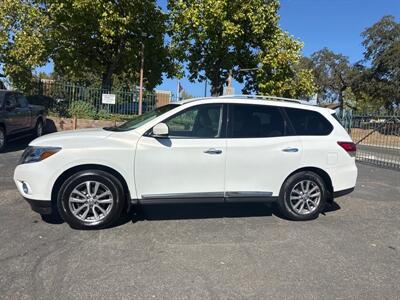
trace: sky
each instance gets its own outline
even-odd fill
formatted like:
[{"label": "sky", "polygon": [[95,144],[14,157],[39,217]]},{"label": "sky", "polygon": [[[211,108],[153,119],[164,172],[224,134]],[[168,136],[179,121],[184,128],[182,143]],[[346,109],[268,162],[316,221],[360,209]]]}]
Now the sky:
[{"label": "sky", "polygon": [[[280,17],[280,27],[304,43],[303,53],[306,57],[325,47],[347,56],[352,63],[363,59],[363,52],[361,32],[386,15],[394,15],[397,21],[400,22],[400,0],[281,0]],[[205,83],[190,83],[187,78],[182,78],[181,84],[185,91],[194,96],[204,96]],[[177,87],[177,80],[164,78],[163,83],[155,89],[172,91],[175,95]],[[235,94],[241,94],[241,84],[234,82]],[[163,10],[166,9],[166,4],[167,0],[158,0],[158,3]],[[41,69],[51,73],[52,66],[49,65]]]}]

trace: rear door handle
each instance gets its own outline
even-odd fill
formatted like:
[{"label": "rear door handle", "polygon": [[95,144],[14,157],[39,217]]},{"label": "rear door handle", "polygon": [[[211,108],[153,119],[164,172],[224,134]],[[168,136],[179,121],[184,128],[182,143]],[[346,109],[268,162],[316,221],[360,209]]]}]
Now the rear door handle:
[{"label": "rear door handle", "polygon": [[289,147],[281,150],[284,152],[297,152],[300,150],[297,148],[293,148]]},{"label": "rear door handle", "polygon": [[204,153],[209,154],[221,154],[222,152],[223,151],[218,149],[212,148],[209,149],[204,151]]}]

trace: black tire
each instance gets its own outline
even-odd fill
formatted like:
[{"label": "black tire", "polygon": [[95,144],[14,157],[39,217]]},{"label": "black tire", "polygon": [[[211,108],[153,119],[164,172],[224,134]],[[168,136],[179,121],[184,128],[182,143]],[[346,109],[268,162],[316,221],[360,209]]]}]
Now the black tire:
[{"label": "black tire", "polygon": [[43,122],[40,118],[39,120],[37,120],[34,130],[34,137],[37,138],[43,135],[44,128],[43,127]]},{"label": "black tire", "polygon": [[[286,180],[281,189],[279,197],[278,206],[281,213],[287,218],[291,220],[298,221],[302,221],[311,220],[317,218],[320,213],[324,208],[329,194],[326,188],[326,185],[321,177],[317,174],[313,172],[309,171],[302,171],[292,175]],[[290,201],[290,196],[294,187],[298,185],[303,181],[309,181],[315,184],[319,189],[320,193],[320,197],[317,205],[314,206],[315,210],[311,204],[311,212],[307,213],[308,209],[304,208],[305,213],[300,213],[293,207],[297,205],[297,202]],[[300,202],[299,206],[303,205]]]},{"label": "black tire", "polygon": [[0,127],[0,152],[1,152],[5,149],[6,145],[6,133],[4,128],[2,127]]},{"label": "black tire", "polygon": [[[120,182],[112,175],[104,171],[98,170],[85,170],[77,173],[68,178],[61,187],[58,194],[57,203],[58,212],[65,222],[67,222],[72,228],[79,229],[96,229],[108,227],[118,220],[125,205],[123,188]],[[81,220],[72,212],[69,198],[73,190],[87,181],[93,181],[98,182],[106,187],[111,193],[113,199],[113,203],[110,209],[106,215],[104,213],[102,219],[98,221],[94,220]],[[91,208],[93,213],[94,207],[89,208],[85,207],[84,210],[88,209],[89,211]]]}]

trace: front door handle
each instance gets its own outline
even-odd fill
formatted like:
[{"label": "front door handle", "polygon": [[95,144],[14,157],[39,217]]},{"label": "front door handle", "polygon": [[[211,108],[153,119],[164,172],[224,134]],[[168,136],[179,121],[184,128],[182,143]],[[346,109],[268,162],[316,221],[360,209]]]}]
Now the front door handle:
[{"label": "front door handle", "polygon": [[289,147],[281,150],[284,152],[297,152],[300,150],[297,148],[293,148]]},{"label": "front door handle", "polygon": [[222,152],[223,151],[218,149],[212,148],[209,149],[204,151],[204,153],[209,154],[221,154]]}]

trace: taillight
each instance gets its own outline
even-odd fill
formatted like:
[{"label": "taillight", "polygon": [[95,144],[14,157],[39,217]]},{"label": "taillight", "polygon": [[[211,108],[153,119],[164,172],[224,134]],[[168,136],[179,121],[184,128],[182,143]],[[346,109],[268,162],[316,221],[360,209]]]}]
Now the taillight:
[{"label": "taillight", "polygon": [[356,144],[352,142],[344,142],[338,141],[340,142],[337,142],[339,146],[341,146],[351,157],[355,157],[356,155]]}]

